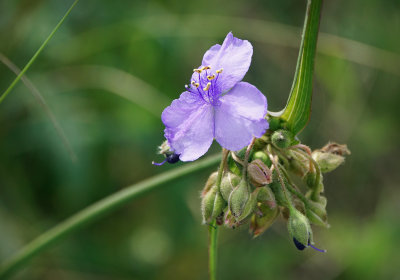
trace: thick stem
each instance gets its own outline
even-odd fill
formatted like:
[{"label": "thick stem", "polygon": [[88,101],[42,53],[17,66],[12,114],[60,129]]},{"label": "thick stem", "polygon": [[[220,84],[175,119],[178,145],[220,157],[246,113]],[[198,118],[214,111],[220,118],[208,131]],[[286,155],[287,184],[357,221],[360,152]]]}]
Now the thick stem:
[{"label": "thick stem", "polygon": [[218,162],[220,155],[217,155],[184,166],[161,174],[128,187],[89,206],[41,235],[32,241],[0,266],[0,279],[5,279],[21,268],[30,260],[52,245],[73,233],[84,226],[94,222],[102,216],[115,210],[131,201],[131,200],[156,188],[156,187],[180,177],[208,167]]}]

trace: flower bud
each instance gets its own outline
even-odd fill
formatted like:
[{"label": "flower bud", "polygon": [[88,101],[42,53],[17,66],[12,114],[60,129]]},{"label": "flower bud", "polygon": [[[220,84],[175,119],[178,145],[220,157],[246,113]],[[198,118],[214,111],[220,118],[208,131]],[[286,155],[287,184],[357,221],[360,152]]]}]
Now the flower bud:
[{"label": "flower bud", "polygon": [[[291,204],[288,202],[283,189],[282,190],[281,182],[278,176],[276,171],[274,171],[273,174],[273,181],[269,186],[275,196],[276,201],[278,204],[278,205],[289,208],[289,204]],[[285,178],[282,178],[285,184],[287,184],[287,182]],[[290,199],[290,193],[287,193]]]},{"label": "flower bud", "polygon": [[309,242],[312,238],[312,231],[308,220],[306,216],[305,216],[297,210],[293,208],[291,209],[290,210],[290,216],[288,222],[288,229],[290,237],[292,238],[294,242],[296,247],[300,250],[302,250],[309,246]]},{"label": "flower bud", "polygon": [[254,238],[257,237],[267,230],[275,221],[279,214],[279,208],[277,207],[273,208],[269,207],[269,205],[258,202],[257,205],[256,210],[251,219],[250,226],[250,232],[253,236]]},{"label": "flower bud", "polygon": [[274,132],[271,137],[272,144],[279,148],[283,149],[287,148],[292,145],[292,144],[294,141],[294,137],[292,133],[286,130],[282,130],[282,129]]},{"label": "flower bud", "polygon": [[230,210],[238,222],[244,219],[253,211],[256,201],[257,193],[250,193],[250,187],[245,180],[241,180],[239,184],[232,192],[229,198],[229,204]]},{"label": "flower bud", "polygon": [[275,201],[275,196],[271,189],[267,186],[263,187],[256,189],[259,190],[257,196],[257,202],[259,202],[265,204],[272,209],[276,208],[277,206],[276,199]]},{"label": "flower bud", "polygon": [[241,181],[237,187],[233,190],[229,198],[229,201],[230,209],[232,213],[235,217],[239,217],[242,213],[244,209],[244,207],[246,203],[249,198],[249,187],[246,181],[245,180],[241,180]]},{"label": "flower bud", "polygon": [[310,209],[307,209],[306,211],[306,215],[310,222],[315,225],[320,226],[327,228],[331,227],[330,226],[327,222],[327,216],[325,211],[325,215],[318,215],[317,213]]},{"label": "flower bud", "polygon": [[226,201],[223,199],[216,186],[213,186],[205,195],[202,200],[201,207],[203,219],[203,223],[209,223],[222,213],[223,210],[226,205]]},{"label": "flower bud", "polygon": [[272,173],[270,169],[259,159],[256,159],[249,163],[247,169],[249,178],[251,183],[256,187],[261,187],[271,183],[272,181]]},{"label": "flower bud", "polygon": [[222,196],[226,201],[229,201],[229,197],[234,188],[238,185],[241,180],[242,179],[238,176],[230,172],[226,172],[222,179],[220,189]]},{"label": "flower bud", "polygon": [[208,191],[212,188],[213,185],[215,185],[217,179],[218,173],[219,172],[213,172],[209,177],[201,194],[201,197],[204,197]]},{"label": "flower bud", "polygon": [[289,156],[289,170],[295,174],[301,177],[305,176],[306,173],[309,172],[310,167],[309,162],[309,160],[304,156],[297,153],[291,152],[293,151],[288,151],[287,153]]},{"label": "flower bud", "polygon": [[262,151],[258,151],[253,154],[253,160],[259,159],[260,160],[268,167],[271,167],[272,163],[270,159],[267,154]]},{"label": "flower bud", "polygon": [[323,152],[319,150],[315,150],[312,154],[313,159],[317,162],[320,167],[321,171],[325,173],[330,172],[334,170],[342,164],[343,164],[345,159],[343,156],[331,153]]}]

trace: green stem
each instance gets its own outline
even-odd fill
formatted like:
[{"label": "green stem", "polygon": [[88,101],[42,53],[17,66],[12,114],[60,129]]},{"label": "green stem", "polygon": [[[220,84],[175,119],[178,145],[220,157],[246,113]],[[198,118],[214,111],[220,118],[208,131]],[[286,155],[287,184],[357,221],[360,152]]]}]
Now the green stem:
[{"label": "green stem", "polygon": [[210,280],[216,280],[217,278],[217,248],[218,228],[215,219],[210,226],[209,224],[209,268]]},{"label": "green stem", "polygon": [[[209,226],[209,268],[210,280],[216,280],[217,270],[217,245],[218,229],[216,220],[214,220]],[[216,184],[218,191],[220,191],[220,187],[224,170],[226,165],[227,158],[230,151],[223,148],[222,153],[222,157],[218,171],[217,180],[216,179]]]},{"label": "green stem", "polygon": [[6,90],[0,98],[0,105],[2,102],[7,96],[15,86],[21,78],[33,63],[44,48],[68,16],[72,10],[79,0],[75,0],[74,2],[62,18],[39,48],[29,61],[7,89]]},{"label": "green stem", "polygon": [[0,279],[5,279],[21,268],[31,259],[52,245],[73,233],[84,226],[94,222],[102,216],[113,211],[129,202],[140,195],[144,194],[169,181],[208,167],[218,162],[221,156],[217,155],[206,159],[200,160],[195,163],[185,165],[180,168],[166,172],[125,188],[89,206],[41,235],[29,243],[7,261],[0,266]]}]

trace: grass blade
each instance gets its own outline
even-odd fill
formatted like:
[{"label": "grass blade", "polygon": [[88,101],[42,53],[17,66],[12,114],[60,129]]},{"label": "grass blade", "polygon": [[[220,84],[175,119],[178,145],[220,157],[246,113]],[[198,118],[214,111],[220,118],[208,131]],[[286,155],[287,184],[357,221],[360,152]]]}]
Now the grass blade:
[{"label": "grass blade", "polygon": [[59,28],[68,16],[72,10],[79,0],[75,0],[74,2],[62,18],[39,48],[19,74],[10,85],[6,90],[0,97],[0,105],[3,101],[15,86],[21,78],[30,67],[44,48]]}]

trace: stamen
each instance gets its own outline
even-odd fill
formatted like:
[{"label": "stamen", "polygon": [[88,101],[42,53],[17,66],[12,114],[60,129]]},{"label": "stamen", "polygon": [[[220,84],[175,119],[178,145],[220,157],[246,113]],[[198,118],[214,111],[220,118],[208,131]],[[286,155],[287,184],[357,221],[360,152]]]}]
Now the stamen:
[{"label": "stamen", "polygon": [[199,69],[193,69],[193,72],[201,73],[203,69],[201,68]]},{"label": "stamen", "polygon": [[208,70],[212,68],[209,66],[205,66],[204,65],[203,70]]},{"label": "stamen", "polygon": [[214,74],[212,75],[207,76],[208,81],[209,80],[211,80],[215,79],[215,75]]},{"label": "stamen", "polygon": [[320,249],[314,246],[310,243],[308,245],[315,250],[322,253],[326,253],[328,251],[326,250]]},{"label": "stamen", "polygon": [[218,74],[223,72],[223,68],[222,68],[218,70],[216,70],[216,74],[217,72]]},{"label": "stamen", "polygon": [[153,161],[152,162],[153,165],[160,166],[164,164],[167,160],[166,158],[163,162],[159,163],[157,163]]},{"label": "stamen", "polygon": [[195,82],[196,81],[192,81],[191,84],[197,88],[201,85],[200,84]]},{"label": "stamen", "polygon": [[203,91],[208,91],[211,85],[211,82],[208,82],[206,86],[206,87],[203,88]]}]

